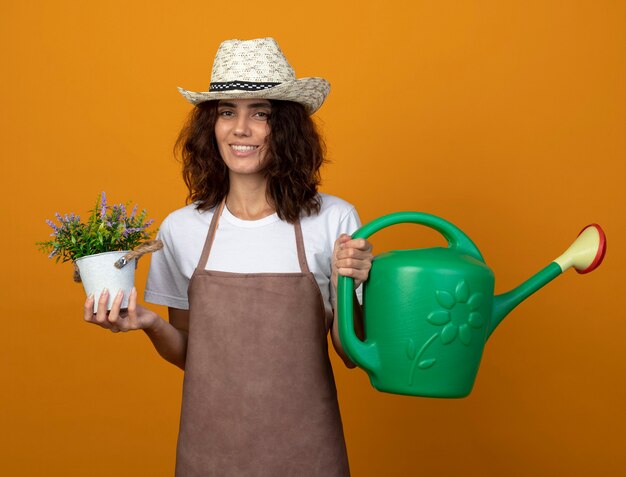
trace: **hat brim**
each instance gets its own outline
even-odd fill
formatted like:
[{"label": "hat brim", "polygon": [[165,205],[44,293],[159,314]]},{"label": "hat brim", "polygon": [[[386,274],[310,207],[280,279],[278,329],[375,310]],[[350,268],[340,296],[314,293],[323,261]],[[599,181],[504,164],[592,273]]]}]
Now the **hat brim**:
[{"label": "hat brim", "polygon": [[207,101],[225,99],[240,99],[257,98],[281,100],[298,102],[304,105],[309,116],[320,108],[324,101],[330,90],[330,85],[328,81],[322,78],[312,77],[285,82],[273,87],[256,91],[234,90],[210,92],[194,92],[178,87],[179,92],[191,103],[195,105]]}]

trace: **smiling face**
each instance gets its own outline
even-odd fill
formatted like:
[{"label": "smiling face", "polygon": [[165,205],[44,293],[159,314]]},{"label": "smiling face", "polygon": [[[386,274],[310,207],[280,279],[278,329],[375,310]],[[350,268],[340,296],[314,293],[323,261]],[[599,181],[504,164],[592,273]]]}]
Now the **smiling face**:
[{"label": "smiling face", "polygon": [[267,140],[270,130],[268,121],[271,113],[271,103],[264,99],[231,99],[219,101],[217,109],[218,117],[215,126],[215,136],[220,154],[229,171],[230,175],[249,174],[261,174],[265,166]]}]

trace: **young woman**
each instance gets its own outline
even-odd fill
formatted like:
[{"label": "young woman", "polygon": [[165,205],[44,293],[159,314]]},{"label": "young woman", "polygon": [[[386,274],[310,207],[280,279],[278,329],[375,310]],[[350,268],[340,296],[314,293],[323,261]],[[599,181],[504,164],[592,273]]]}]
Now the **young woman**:
[{"label": "young woman", "polygon": [[327,335],[330,329],[333,345],[348,366],[353,366],[344,354],[339,338],[334,306],[338,273],[353,277],[357,286],[367,279],[372,260],[371,247],[367,240],[351,240],[349,235],[360,225],[354,208],[341,199],[317,192],[320,167],[324,160],[322,142],[310,117],[321,105],[329,91],[329,83],[321,78],[298,79],[273,38],[244,41],[230,40],[221,44],[215,58],[209,91],[201,94],[179,89],[195,107],[178,141],[191,204],[168,215],[158,231],[165,248],[153,255],[145,296],[146,301],[168,306],[169,322],[137,304],[136,290],[131,293],[128,310],[120,310],[122,295],[118,294],[110,312],[106,311],[107,294],[102,294],[96,315],[93,311],[93,297],[85,302],[85,319],[115,332],[143,328],[163,357],[185,370],[176,470],[177,476],[348,476],[349,470],[335,386],[327,351]]}]

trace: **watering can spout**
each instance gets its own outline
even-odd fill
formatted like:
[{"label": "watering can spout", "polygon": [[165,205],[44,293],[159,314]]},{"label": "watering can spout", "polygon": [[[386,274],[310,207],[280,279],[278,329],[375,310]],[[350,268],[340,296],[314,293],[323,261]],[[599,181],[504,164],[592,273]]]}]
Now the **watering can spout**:
[{"label": "watering can spout", "polygon": [[518,305],[523,301],[562,273],[562,269],[554,260],[552,263],[517,287],[505,293],[494,297],[492,319],[489,326],[489,330],[488,334],[490,335],[505,317]]},{"label": "watering can spout", "polygon": [[565,271],[571,267],[575,268],[577,272],[582,274],[591,272],[601,264],[606,251],[606,237],[600,226],[596,224],[591,224],[584,228],[576,239],[565,252],[546,267],[514,289],[501,295],[494,297],[492,318],[489,326],[488,335],[490,335],[500,323],[517,305]]}]

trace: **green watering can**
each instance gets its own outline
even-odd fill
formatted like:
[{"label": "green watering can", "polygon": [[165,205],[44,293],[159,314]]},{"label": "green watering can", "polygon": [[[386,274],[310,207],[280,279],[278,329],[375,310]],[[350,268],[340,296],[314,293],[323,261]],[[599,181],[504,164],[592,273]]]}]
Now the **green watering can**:
[{"label": "green watering can", "polygon": [[354,332],[353,293],[353,278],[339,276],[338,288],[339,333],[344,350],[352,361],[367,372],[374,387],[380,391],[417,396],[454,398],[467,396],[471,392],[481,359],[485,343],[493,331],[510,311],[525,299],[572,266],[580,273],[588,273],[601,264],[606,248],[606,237],[598,224],[587,225],[565,253],[518,287],[502,295],[494,296],[494,275],[475,245],[466,234],[446,220],[429,214],[417,212],[399,212],[378,218],[355,232],[352,238],[367,238],[379,230],[396,224],[413,223],[427,226],[441,233],[448,240],[448,247],[393,251],[376,256],[363,290],[363,312],[365,340],[361,341]]}]

